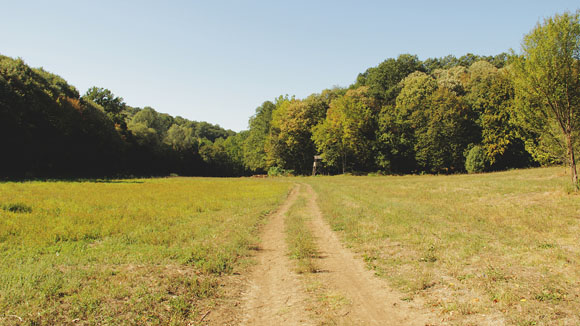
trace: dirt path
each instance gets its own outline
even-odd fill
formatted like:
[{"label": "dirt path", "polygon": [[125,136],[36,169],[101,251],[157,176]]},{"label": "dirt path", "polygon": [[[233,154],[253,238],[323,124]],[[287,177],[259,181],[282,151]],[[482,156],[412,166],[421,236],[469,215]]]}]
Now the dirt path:
[{"label": "dirt path", "polygon": [[317,240],[317,246],[320,253],[320,258],[316,260],[315,265],[323,272],[315,274],[318,281],[326,287],[338,292],[351,303],[347,306],[348,311],[340,316],[334,322],[339,324],[356,325],[414,325],[423,326],[428,324],[428,312],[401,300],[402,294],[394,291],[387,286],[385,282],[376,277],[372,271],[366,269],[362,259],[358,258],[349,250],[345,249],[327,223],[323,220],[321,212],[316,202],[316,194],[310,185],[302,185],[309,195],[308,205],[312,218],[310,222],[313,234]]},{"label": "dirt path", "polygon": [[[316,201],[316,194],[310,185],[302,184],[293,188],[287,199],[269,219],[262,232],[262,242],[255,258],[257,262],[248,277],[244,277],[245,288],[239,296],[240,300],[237,311],[229,310],[231,319],[212,319],[211,324],[234,325],[314,325],[318,323],[341,325],[428,325],[429,313],[420,307],[400,300],[402,294],[394,291],[367,269],[362,260],[343,247],[335,234],[324,220]],[[284,220],[287,212],[302,191],[308,195],[307,208],[311,217],[308,223],[315,238],[320,255],[314,263],[321,272],[300,277],[296,274],[294,263],[288,258]],[[341,312],[333,314],[331,319],[323,320],[316,316],[319,303],[314,292],[307,293],[304,286],[311,285],[307,282],[315,282],[322,285],[325,290],[344,298],[345,305],[341,306]]]},{"label": "dirt path", "polygon": [[284,230],[284,224],[285,214],[295,201],[300,187],[296,186],[291,192],[288,198],[276,212],[271,216],[270,220],[263,230],[262,241],[257,257],[257,264],[249,279],[249,288],[242,298],[241,305],[243,312],[242,325],[314,325],[309,316],[307,302],[308,298],[288,256]]}]

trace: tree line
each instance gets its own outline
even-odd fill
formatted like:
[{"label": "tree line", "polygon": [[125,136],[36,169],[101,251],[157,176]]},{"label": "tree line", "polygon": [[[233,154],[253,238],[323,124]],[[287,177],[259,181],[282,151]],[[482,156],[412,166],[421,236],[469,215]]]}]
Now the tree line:
[{"label": "tree line", "polygon": [[301,99],[285,95],[263,103],[249,120],[248,130],[236,133],[205,122],[197,122],[160,113],[149,107],[139,108],[130,107],[107,89],[94,87],[82,95],[59,76],[27,66],[22,60],[0,56],[0,128],[4,157],[0,167],[4,177],[64,176],[165,175],[171,173],[187,175],[234,176],[254,174],[311,174],[314,155],[321,155],[323,162],[323,172],[328,174],[377,172],[389,174],[481,172],[541,165],[569,163],[577,186],[574,152],[578,145],[578,111],[580,104],[580,25],[578,11],[554,16],[537,25],[522,41],[522,54],[504,53],[493,56],[466,55],[458,58],[452,55],[422,61],[415,55],[405,54],[390,58],[358,75],[354,83],[348,87],[327,89]]},{"label": "tree line", "polygon": [[535,164],[517,127],[511,121],[511,110],[514,105],[514,91],[507,71],[507,54],[485,57],[470,54],[460,58],[450,57],[420,61],[417,56],[405,54],[387,60],[359,75],[355,83],[349,87],[329,89],[302,99],[280,97],[259,107],[251,120],[245,143],[244,157],[247,167],[254,171],[266,171],[273,167],[304,175],[311,171],[313,156],[320,153],[327,173],[362,172],[381,171],[388,174],[424,173],[453,173],[466,171],[466,158],[478,154],[478,171],[523,167]]},{"label": "tree line", "polygon": [[244,165],[252,171],[266,171],[307,174],[311,171],[313,155],[321,155],[327,173],[381,172],[388,174],[480,172],[542,165],[569,164],[573,186],[579,187],[575,159],[580,134],[580,10],[548,17],[523,38],[520,55],[513,52],[490,56],[468,54],[459,58],[452,56],[419,60],[417,56],[406,54],[386,60],[360,74],[350,87],[328,89],[301,99],[282,97],[263,103],[251,119],[244,143]]},{"label": "tree line", "polygon": [[170,174],[216,176],[244,174],[244,170],[239,170],[240,164],[229,161],[232,156],[223,149],[234,140],[236,133],[206,122],[193,121],[158,112],[150,107],[138,108],[127,105],[121,97],[116,96],[108,89],[93,87],[81,96],[75,87],[68,84],[64,79],[41,68],[31,68],[21,60],[0,55],[0,143],[2,155],[0,162],[0,177],[18,179],[29,178],[155,176]]}]

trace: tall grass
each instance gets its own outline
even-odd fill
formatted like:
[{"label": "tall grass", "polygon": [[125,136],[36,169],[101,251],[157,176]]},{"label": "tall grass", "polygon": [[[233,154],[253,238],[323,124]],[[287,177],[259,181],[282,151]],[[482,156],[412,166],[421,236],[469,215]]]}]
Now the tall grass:
[{"label": "tall grass", "polygon": [[339,232],[346,243],[362,254],[370,267],[396,287],[406,293],[405,299],[422,297],[441,314],[442,320],[453,324],[499,324],[503,321],[515,325],[580,325],[580,196],[566,191],[569,180],[563,168],[543,168],[474,175],[430,176],[350,177],[346,176],[312,178],[308,180],[318,193],[321,209],[334,230]]},{"label": "tall grass", "polygon": [[0,184],[0,310],[0,324],[10,324],[22,318],[26,324],[54,325],[77,322],[89,324],[182,324],[195,320],[201,306],[216,297],[221,275],[230,273],[239,266],[240,258],[246,255],[249,247],[257,241],[256,229],[263,217],[278,206],[285,197],[290,185],[282,181],[241,179],[172,178],[168,179],[120,180],[109,182],[9,182]]}]

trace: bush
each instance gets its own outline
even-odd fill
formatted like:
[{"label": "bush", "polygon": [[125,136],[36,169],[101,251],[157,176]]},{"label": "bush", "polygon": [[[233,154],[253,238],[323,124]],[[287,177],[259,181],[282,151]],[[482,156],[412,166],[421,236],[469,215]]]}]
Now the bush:
[{"label": "bush", "polygon": [[270,167],[268,171],[268,176],[291,176],[294,174],[294,170],[287,170],[279,167],[273,166],[275,167]]},{"label": "bush", "polygon": [[468,173],[482,173],[485,169],[485,161],[484,152],[481,146],[474,146],[468,153],[465,164],[465,168]]}]

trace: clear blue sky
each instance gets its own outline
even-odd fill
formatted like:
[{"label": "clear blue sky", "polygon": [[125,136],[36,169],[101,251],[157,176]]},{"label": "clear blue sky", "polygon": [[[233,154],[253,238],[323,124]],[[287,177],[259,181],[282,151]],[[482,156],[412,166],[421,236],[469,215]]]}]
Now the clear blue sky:
[{"label": "clear blue sky", "polygon": [[0,54],[23,58],[28,64],[60,75],[83,93],[91,86],[107,87],[131,106],[150,106],[160,111],[194,120],[207,121],[237,131],[246,129],[248,119],[262,102],[283,94],[296,95],[299,99],[333,86],[349,86],[358,74],[388,58],[404,53],[416,54],[421,59],[452,54],[458,56],[468,53],[493,55],[512,49],[518,50],[523,35],[531,30],[538,21],[566,10],[575,11],[580,5],[579,0],[523,1],[323,1],[104,1],[29,1],[3,1],[0,25]]}]

